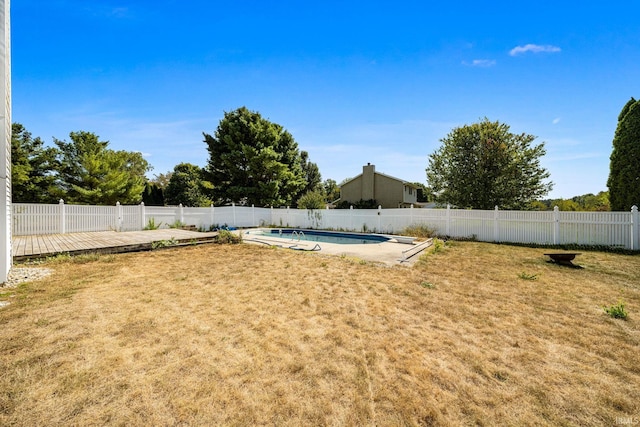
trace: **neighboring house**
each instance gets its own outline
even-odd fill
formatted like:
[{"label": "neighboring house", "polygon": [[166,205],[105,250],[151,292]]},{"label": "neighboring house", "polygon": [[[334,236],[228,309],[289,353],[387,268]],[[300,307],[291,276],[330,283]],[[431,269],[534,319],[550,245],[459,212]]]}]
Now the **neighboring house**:
[{"label": "neighboring house", "polygon": [[390,208],[409,207],[413,204],[417,204],[417,186],[404,180],[380,173],[375,172],[375,165],[367,164],[363,169],[363,173],[355,177],[342,184],[340,188],[341,196],[339,200],[348,202],[354,204],[361,200],[376,200],[377,204],[383,208]]}]

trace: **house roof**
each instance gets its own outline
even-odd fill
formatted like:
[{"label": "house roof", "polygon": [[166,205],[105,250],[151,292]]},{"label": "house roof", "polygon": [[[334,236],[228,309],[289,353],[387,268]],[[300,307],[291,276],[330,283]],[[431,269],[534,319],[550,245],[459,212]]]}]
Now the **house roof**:
[{"label": "house roof", "polygon": [[[400,182],[404,185],[412,186],[414,188],[419,188],[418,186],[412,183],[393,176],[378,172],[373,171],[375,175],[378,175],[383,176],[387,178],[395,180]],[[342,183],[340,186],[342,186],[362,176],[362,172],[354,177]]]}]

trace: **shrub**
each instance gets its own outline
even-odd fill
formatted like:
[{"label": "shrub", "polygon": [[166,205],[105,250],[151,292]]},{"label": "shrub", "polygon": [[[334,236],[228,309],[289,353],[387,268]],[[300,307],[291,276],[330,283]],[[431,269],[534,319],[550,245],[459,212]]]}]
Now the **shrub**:
[{"label": "shrub", "polygon": [[445,242],[437,238],[433,240],[433,244],[432,246],[431,253],[436,254],[443,251],[445,247]]},{"label": "shrub", "polygon": [[147,224],[144,228],[144,230],[154,230],[158,229],[161,225],[162,224],[161,222],[157,224],[155,222],[155,217],[154,219],[153,217],[149,219]]},{"label": "shrub", "polygon": [[171,239],[165,240],[161,240],[152,242],[151,245],[152,249],[155,249],[168,247],[177,245],[178,243],[176,239],[172,237]]},{"label": "shrub", "polygon": [[405,228],[401,233],[403,235],[415,237],[420,238],[430,238],[436,236],[436,230],[424,224],[414,224]]},{"label": "shrub", "polygon": [[613,305],[609,307],[603,307],[604,312],[606,313],[613,318],[616,318],[625,320],[628,318],[628,314],[626,310],[625,309],[623,301],[620,300],[617,305]]},{"label": "shrub", "polygon": [[364,200],[362,199],[358,201],[353,203],[345,200],[338,203],[335,207],[337,209],[349,209],[352,205],[356,209],[374,209],[378,208],[378,202],[374,199]]},{"label": "shrub", "polygon": [[324,209],[326,205],[325,197],[321,192],[317,191],[309,191],[301,196],[297,203],[298,209]]},{"label": "shrub", "polygon": [[227,230],[221,229],[216,237],[216,243],[223,244],[236,244],[242,242],[242,234],[237,234]]}]

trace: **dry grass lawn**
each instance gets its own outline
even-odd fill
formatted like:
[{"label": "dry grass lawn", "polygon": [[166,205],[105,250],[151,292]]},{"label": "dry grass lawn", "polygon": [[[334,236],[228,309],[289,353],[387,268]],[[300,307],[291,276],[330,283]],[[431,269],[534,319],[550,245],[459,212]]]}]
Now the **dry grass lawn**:
[{"label": "dry grass lawn", "polygon": [[[545,263],[544,250],[459,241],[409,267],[384,267],[351,259],[249,245],[201,246],[45,263],[56,272],[47,278],[12,290],[0,289],[0,299],[13,302],[0,310],[0,425],[381,425],[612,425],[640,421],[640,257],[586,251],[576,260],[584,269],[573,269]],[[601,308],[623,299],[630,318],[626,321],[610,318]]]}]

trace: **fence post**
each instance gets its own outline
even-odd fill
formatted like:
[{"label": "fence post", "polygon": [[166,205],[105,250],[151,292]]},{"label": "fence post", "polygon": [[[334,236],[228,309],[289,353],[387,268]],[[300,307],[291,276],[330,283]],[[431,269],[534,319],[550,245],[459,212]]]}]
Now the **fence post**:
[{"label": "fence post", "polygon": [[232,206],[233,222],[232,226],[236,227],[236,207],[235,202],[232,202]]},{"label": "fence post", "polygon": [[638,206],[634,205],[631,210],[632,227],[631,228],[632,237],[631,242],[631,249],[636,250],[640,249],[640,230],[639,217]]},{"label": "fence post", "polygon": [[180,202],[179,207],[179,221],[181,225],[184,224],[184,208],[182,204]]},{"label": "fence post", "polygon": [[274,218],[273,207],[271,204],[270,209],[270,224],[275,225]]},{"label": "fence post", "polygon": [[451,217],[450,204],[447,204],[446,213],[446,236],[451,236]]},{"label": "fence post", "polygon": [[252,205],[252,226],[257,226],[255,220],[255,207],[253,203]]},{"label": "fence post", "polygon": [[559,244],[560,232],[560,224],[559,207],[555,205],[553,212],[554,229],[553,230],[553,242],[554,246]]},{"label": "fence post", "polygon": [[412,203],[410,206],[410,221],[409,225],[410,227],[413,223],[413,211],[414,207]]},{"label": "fence post", "polygon": [[381,216],[382,208],[380,204],[378,207],[378,233],[382,233],[381,222]]},{"label": "fence post", "polygon": [[494,242],[499,242],[499,223],[498,219],[499,215],[499,209],[497,205],[496,204],[494,211]]},{"label": "fence post", "polygon": [[211,203],[210,216],[210,227],[211,227],[215,224],[214,222],[215,214],[214,205],[215,204]]},{"label": "fence post", "polygon": [[116,231],[120,233],[122,226],[122,207],[119,201],[117,202],[116,203]]},{"label": "fence post", "polygon": [[141,202],[140,205],[139,216],[140,214],[140,222],[141,230],[144,230],[147,224],[146,221],[146,211],[144,202]]},{"label": "fence post", "polygon": [[288,205],[286,208],[286,226],[289,227],[290,227],[290,209]]},{"label": "fence post", "polygon": [[60,214],[59,216],[60,220],[60,224],[59,231],[60,229],[60,234],[65,234],[66,230],[65,208],[64,201],[65,200],[61,199],[59,201]]},{"label": "fence post", "polygon": [[353,225],[353,214],[354,208],[352,204],[350,207],[350,230],[354,230]]}]

